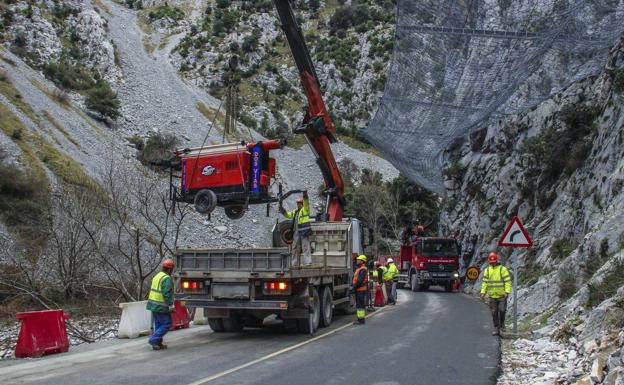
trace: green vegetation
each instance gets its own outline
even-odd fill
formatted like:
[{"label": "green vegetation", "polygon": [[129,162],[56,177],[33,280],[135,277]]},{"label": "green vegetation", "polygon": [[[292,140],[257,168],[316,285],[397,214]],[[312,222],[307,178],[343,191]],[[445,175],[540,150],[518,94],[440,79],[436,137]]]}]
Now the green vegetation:
[{"label": "green vegetation", "polygon": [[344,159],[339,165],[345,184],[346,212],[363,219],[373,231],[375,236],[374,253],[379,254],[396,252],[391,245],[383,241],[383,238],[401,240],[405,228],[411,228],[413,223],[420,223],[426,226],[427,232],[433,234],[437,232],[440,207],[437,196],[412,182],[403,174],[391,181],[384,182],[381,174],[365,168],[361,170],[352,162]]},{"label": "green vegetation", "polygon": [[150,165],[156,161],[168,159],[172,156],[172,153],[178,143],[178,139],[174,135],[155,133],[149,137],[139,151],[138,158],[144,165]]},{"label": "green vegetation", "polygon": [[143,138],[137,135],[127,138],[128,141],[135,146],[135,147],[138,151],[142,151],[143,150],[145,146],[145,142]]},{"label": "green vegetation", "polygon": [[[285,38],[281,33],[271,42],[261,43],[262,32],[251,20],[252,15],[274,12],[271,0],[230,1],[221,0],[208,3],[201,22],[191,27],[191,31],[180,42],[175,49],[184,59],[192,55],[200,58],[208,51],[219,53],[211,65],[183,62],[180,67],[180,72],[196,71],[211,76],[221,73],[225,75],[209,84],[210,93],[222,99],[229,79],[223,72],[228,70],[228,61],[231,55],[237,55],[240,63],[238,71],[234,75],[240,89],[239,120],[245,125],[256,129],[269,138],[289,139],[290,144],[298,144],[298,138],[292,138],[289,120],[302,111],[305,104],[304,96],[297,80],[286,76],[281,69],[284,64],[294,67],[291,53]],[[331,0],[326,2],[308,1],[298,3],[295,10],[300,24],[305,21],[304,34],[314,62],[336,65],[330,76],[341,80],[347,84],[344,90],[325,95],[328,111],[335,111],[332,120],[341,139],[351,142],[351,138],[364,144],[361,149],[370,151],[370,145],[359,132],[362,122],[368,120],[376,102],[364,95],[355,95],[347,90],[355,81],[362,52],[362,47],[358,37],[365,32],[371,49],[363,52],[376,59],[374,68],[375,76],[368,94],[383,90],[385,82],[384,70],[394,46],[391,28],[395,14],[395,0],[356,0],[347,5],[342,1]],[[266,106],[271,110],[267,119],[254,119],[249,116],[247,107]],[[225,35],[233,31],[243,34],[241,42],[224,44]],[[271,74],[277,81],[275,89],[267,78],[258,74]],[[364,69],[373,70],[372,63]],[[268,120],[275,123],[268,127]],[[364,101],[354,101],[363,97]]]},{"label": "green vegetation", "polygon": [[624,261],[620,260],[616,260],[602,278],[600,282],[588,284],[589,293],[586,305],[587,308],[593,308],[605,300],[611,297],[616,293],[618,289],[624,285],[624,274],[621,272],[624,271]]},{"label": "green vegetation", "polygon": [[44,75],[58,86],[64,89],[79,91],[84,91],[92,88],[95,84],[93,76],[93,73],[80,64],[73,62],[66,57],[57,62],[51,62],[43,66]]},{"label": "green vegetation", "polygon": [[593,137],[596,131],[594,121],[599,113],[599,109],[593,106],[587,106],[567,105],[560,110],[559,119],[565,124],[559,130],[554,124],[539,135],[526,139],[521,148],[521,153],[529,155],[533,166],[537,167],[541,171],[543,184],[552,186],[563,174],[570,175],[584,163],[591,148]]},{"label": "green vegetation", "polygon": [[96,112],[99,113],[102,119],[108,117],[114,120],[119,116],[120,101],[117,97],[117,95],[106,82],[100,79],[96,82],[95,86],[86,92],[85,104],[87,108]]},{"label": "green vegetation", "polygon": [[578,242],[576,239],[568,238],[563,238],[555,241],[550,249],[550,257],[558,261],[563,259],[570,255],[571,252],[578,246]]},{"label": "green vegetation", "polygon": [[166,4],[149,10],[148,15],[151,20],[157,20],[165,18],[171,19],[177,22],[178,21],[182,20],[185,16],[184,12],[180,8],[176,7],[172,7]]},{"label": "green vegetation", "polygon": [[461,182],[467,170],[467,166],[465,166],[459,161],[455,161],[447,167],[442,170],[442,174],[445,178],[450,179],[456,182]]}]

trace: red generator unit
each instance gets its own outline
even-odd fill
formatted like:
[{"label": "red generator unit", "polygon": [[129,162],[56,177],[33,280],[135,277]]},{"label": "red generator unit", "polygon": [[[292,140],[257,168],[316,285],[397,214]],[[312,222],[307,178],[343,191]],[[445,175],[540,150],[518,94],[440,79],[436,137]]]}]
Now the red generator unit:
[{"label": "red generator unit", "polygon": [[[278,200],[270,195],[270,185],[276,174],[276,160],[270,157],[270,151],[281,148],[280,141],[275,140],[253,143],[231,143],[178,150],[175,151],[175,162],[179,175],[171,173],[172,199],[179,202],[193,203],[197,212],[204,214],[211,214],[217,206],[224,207],[226,216],[231,219],[238,219],[242,217],[248,205],[276,202]],[[180,178],[179,188],[174,185],[173,178]]]}]

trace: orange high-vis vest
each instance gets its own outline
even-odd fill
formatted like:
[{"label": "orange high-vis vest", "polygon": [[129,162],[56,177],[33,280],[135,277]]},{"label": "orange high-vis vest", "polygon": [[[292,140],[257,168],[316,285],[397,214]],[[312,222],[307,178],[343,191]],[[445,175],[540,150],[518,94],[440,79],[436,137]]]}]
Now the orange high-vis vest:
[{"label": "orange high-vis vest", "polygon": [[367,291],[368,273],[367,269],[365,265],[366,264],[363,264],[355,270],[352,283],[354,287],[357,285],[358,278],[361,270],[365,270],[364,278],[362,282],[361,286],[355,288],[355,291],[359,292],[363,292]]}]

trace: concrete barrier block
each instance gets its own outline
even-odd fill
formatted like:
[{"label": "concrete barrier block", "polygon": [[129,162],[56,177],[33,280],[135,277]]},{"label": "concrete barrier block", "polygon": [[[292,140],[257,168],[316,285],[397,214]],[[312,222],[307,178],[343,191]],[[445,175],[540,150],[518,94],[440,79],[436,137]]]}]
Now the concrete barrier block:
[{"label": "concrete barrier block", "polygon": [[119,305],[122,310],[122,313],[118,331],[118,338],[136,338],[142,335],[149,335],[151,331],[152,317],[151,312],[146,309],[147,301],[140,301],[138,302],[120,303]]},{"label": "concrete barrier block", "polygon": [[195,313],[193,319],[193,324],[196,325],[206,325],[207,323],[207,318],[205,314],[204,308],[195,308]]}]

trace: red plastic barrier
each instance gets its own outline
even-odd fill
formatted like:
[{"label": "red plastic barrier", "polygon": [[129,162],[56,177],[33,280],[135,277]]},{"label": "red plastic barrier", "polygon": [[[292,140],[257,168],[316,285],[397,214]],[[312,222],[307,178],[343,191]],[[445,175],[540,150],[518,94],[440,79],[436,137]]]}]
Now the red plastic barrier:
[{"label": "red plastic barrier", "polygon": [[376,283],[375,286],[374,306],[377,307],[381,307],[385,306],[386,302],[386,300],[383,293],[383,290],[380,285]]},{"label": "red plastic barrier", "polygon": [[172,324],[170,330],[180,329],[184,328],[188,328],[190,325],[190,318],[186,306],[179,301],[174,302],[175,307],[175,311],[171,314],[172,320]]},{"label": "red plastic barrier", "polygon": [[460,290],[461,281],[459,280],[455,280],[453,283],[453,290],[458,291]]},{"label": "red plastic barrier", "polygon": [[19,358],[32,357],[38,357],[47,354],[67,352],[69,348],[69,343],[67,335],[65,321],[69,319],[70,315],[61,310],[51,310],[47,311],[38,311],[17,313],[16,318],[22,321],[15,351],[15,356]]}]

